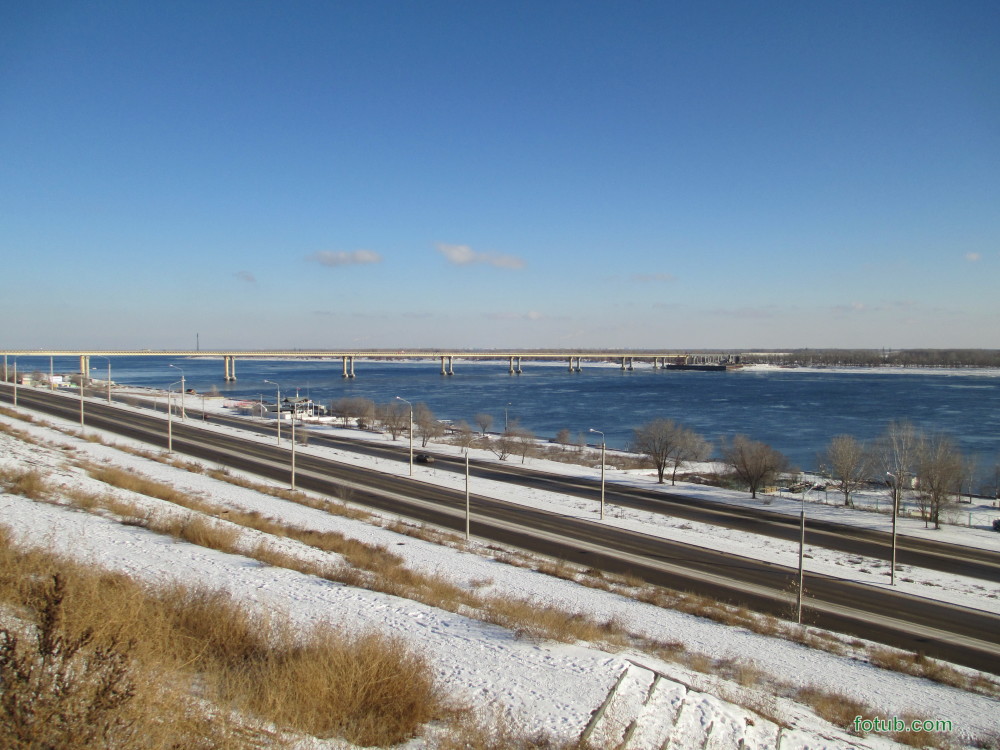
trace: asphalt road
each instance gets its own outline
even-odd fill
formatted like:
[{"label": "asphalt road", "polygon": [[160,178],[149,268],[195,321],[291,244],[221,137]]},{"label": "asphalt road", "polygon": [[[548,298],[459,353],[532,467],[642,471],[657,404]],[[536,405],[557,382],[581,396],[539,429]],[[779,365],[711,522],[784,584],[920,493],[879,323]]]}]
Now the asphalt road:
[{"label": "asphalt road", "polygon": [[[598,522],[576,519],[474,495],[471,501],[472,535],[602,570],[631,573],[660,586],[699,593],[781,616],[789,615],[797,570],[609,527]],[[838,579],[806,573],[806,621],[815,624],[1000,674],[1000,617],[986,612],[945,604]],[[464,494],[402,477],[349,466],[297,452],[297,486],[335,496],[349,493],[351,501],[439,526],[464,531]],[[286,438],[281,447],[203,431],[174,419],[174,450],[282,481],[289,480],[289,445]],[[87,424],[166,447],[164,418],[110,407],[88,400],[85,407]],[[78,421],[79,402],[65,396],[21,388],[18,396],[24,405]]]},{"label": "asphalt road", "polygon": [[[635,509],[791,541],[798,543],[800,531],[799,518],[761,508],[750,508],[719,503],[674,492],[617,487],[606,483],[606,502]],[[992,551],[897,535],[897,563],[992,581],[1000,581],[1000,549]],[[600,482],[585,478],[547,474],[512,463],[498,466],[495,462],[483,463],[471,460],[470,473],[473,478],[489,479],[591,500],[597,508],[600,498]],[[807,518],[805,544],[887,561],[891,558],[891,536],[883,532]],[[408,445],[377,445],[342,437],[314,433],[310,434],[310,443],[330,446],[383,459],[403,462],[408,460]],[[212,421],[227,423],[239,428],[274,434],[274,427],[240,418],[212,415]],[[434,468],[465,475],[464,460],[437,454]]]}]

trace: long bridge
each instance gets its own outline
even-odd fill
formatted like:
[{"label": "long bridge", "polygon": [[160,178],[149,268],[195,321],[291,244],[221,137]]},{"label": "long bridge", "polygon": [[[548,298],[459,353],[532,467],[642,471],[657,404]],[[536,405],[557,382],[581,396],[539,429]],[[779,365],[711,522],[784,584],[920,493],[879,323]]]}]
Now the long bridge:
[{"label": "long bridge", "polygon": [[581,372],[584,361],[617,362],[623,371],[632,370],[636,361],[647,361],[656,369],[695,369],[722,370],[739,366],[740,355],[720,354],[695,354],[659,351],[546,350],[464,351],[430,350],[150,350],[0,350],[4,358],[4,377],[7,373],[8,359],[21,357],[60,357],[79,357],[79,374],[89,378],[90,358],[137,357],[217,358],[223,360],[224,376],[227,382],[236,382],[236,359],[320,359],[341,360],[344,378],[355,378],[355,360],[440,360],[441,375],[454,375],[454,360],[507,360],[509,374],[521,374],[523,361],[551,361],[566,360],[569,372]]}]

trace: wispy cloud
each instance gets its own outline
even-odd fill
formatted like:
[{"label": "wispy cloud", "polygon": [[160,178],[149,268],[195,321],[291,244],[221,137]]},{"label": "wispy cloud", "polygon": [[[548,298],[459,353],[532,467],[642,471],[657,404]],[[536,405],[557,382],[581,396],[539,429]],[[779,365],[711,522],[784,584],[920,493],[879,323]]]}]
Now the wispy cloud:
[{"label": "wispy cloud", "polygon": [[649,274],[633,274],[630,278],[631,281],[645,283],[653,282],[662,283],[668,283],[676,281],[676,277],[674,275],[667,273],[653,273]]},{"label": "wispy cloud", "polygon": [[470,246],[437,243],[437,250],[451,263],[457,265],[486,264],[497,268],[515,270],[525,267],[525,261],[517,256],[474,251]]},{"label": "wispy cloud", "polygon": [[833,312],[841,314],[854,313],[858,313],[870,310],[869,306],[864,303],[855,301],[849,304],[836,305],[832,308]]},{"label": "wispy cloud", "polygon": [[492,320],[529,320],[534,321],[542,319],[546,317],[541,313],[536,311],[529,311],[527,312],[503,312],[485,313],[483,317]]},{"label": "wispy cloud", "polygon": [[373,264],[381,262],[382,258],[377,252],[362,249],[349,252],[345,251],[319,251],[306,257],[306,261],[315,262],[326,267],[337,267],[351,265],[358,265]]},{"label": "wispy cloud", "polygon": [[239,280],[248,283],[255,283],[256,281],[254,274],[248,271],[240,271],[236,273],[235,272],[234,277]]},{"label": "wispy cloud", "polygon": [[973,262],[974,263],[979,261],[982,257],[980,253],[974,252],[969,252],[964,255],[965,260],[969,262]]}]

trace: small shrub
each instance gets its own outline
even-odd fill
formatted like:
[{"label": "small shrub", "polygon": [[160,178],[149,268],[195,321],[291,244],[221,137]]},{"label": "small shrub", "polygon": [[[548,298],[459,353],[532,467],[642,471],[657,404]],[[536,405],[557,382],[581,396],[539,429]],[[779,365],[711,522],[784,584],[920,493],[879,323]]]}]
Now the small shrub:
[{"label": "small shrub", "polygon": [[112,640],[108,645],[93,645],[93,633],[88,630],[72,635],[63,630],[62,611],[65,583],[57,574],[46,592],[33,637],[22,637],[5,627],[0,632],[0,746],[13,750],[41,748],[115,746],[132,741],[132,723],[125,709],[136,693],[128,656],[131,645]]},{"label": "small shrub", "polygon": [[869,716],[873,713],[868,706],[845,694],[826,690],[813,686],[808,686],[799,689],[796,693],[796,700],[812,707],[819,716],[835,726],[846,727],[851,726],[856,716]]},{"label": "small shrub", "polygon": [[35,500],[42,499],[48,492],[50,488],[48,483],[39,471],[32,469],[23,470],[19,469],[16,470],[0,470],[0,486],[5,492],[18,495]]}]

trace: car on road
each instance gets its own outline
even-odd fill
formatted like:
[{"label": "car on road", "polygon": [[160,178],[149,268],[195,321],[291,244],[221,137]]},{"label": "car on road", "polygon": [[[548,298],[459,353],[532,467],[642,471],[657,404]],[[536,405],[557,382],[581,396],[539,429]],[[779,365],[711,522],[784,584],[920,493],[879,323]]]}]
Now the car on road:
[{"label": "car on road", "polygon": [[432,464],[435,460],[433,456],[429,454],[425,453],[420,453],[416,455],[414,460],[418,463],[427,464]]}]

